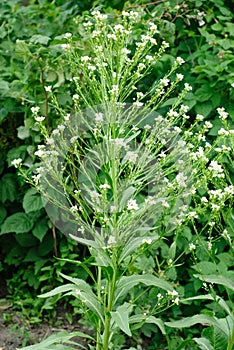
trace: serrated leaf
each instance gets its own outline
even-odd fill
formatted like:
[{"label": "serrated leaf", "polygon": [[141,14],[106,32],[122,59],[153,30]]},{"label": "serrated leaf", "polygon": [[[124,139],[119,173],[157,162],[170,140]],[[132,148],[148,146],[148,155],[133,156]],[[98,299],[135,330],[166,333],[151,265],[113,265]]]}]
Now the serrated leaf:
[{"label": "serrated leaf", "polygon": [[201,275],[195,274],[194,277],[199,278],[201,280],[206,282],[220,284],[234,291],[234,284],[231,279],[228,278],[220,275]]},{"label": "serrated leaf", "polygon": [[213,326],[212,326],[203,330],[202,335],[203,336],[208,339],[213,347],[213,349],[227,349],[228,339],[227,335],[218,328]]},{"label": "serrated leaf", "polygon": [[23,207],[26,213],[33,212],[31,211],[36,211],[40,210],[44,206],[42,202],[41,196],[36,190],[32,188],[33,189],[29,189],[24,196],[23,201]]},{"label": "serrated leaf", "polygon": [[25,213],[21,212],[17,213],[16,213],[8,217],[7,218],[4,222],[2,226],[1,234],[12,233],[10,232],[20,233],[24,233],[28,232],[32,229],[33,225],[33,223]]},{"label": "serrated leaf", "polygon": [[131,310],[131,308],[129,308],[129,304],[125,303],[125,304],[118,307],[116,311],[112,312],[111,313],[112,318],[118,327],[125,333],[129,336],[131,336],[132,335],[129,327],[129,314]]},{"label": "serrated leaf", "polygon": [[1,178],[0,183],[0,200],[3,204],[4,203],[8,200],[11,202],[12,202],[16,199],[17,191],[16,176],[13,174],[6,174]]},{"label": "serrated leaf", "polygon": [[118,281],[116,291],[116,300],[117,300],[122,296],[126,294],[132,288],[140,283],[142,283],[148,286],[154,286],[162,289],[168,291],[173,291],[172,287],[169,283],[162,279],[156,277],[156,276],[149,274],[143,274],[145,275],[140,275],[124,276]]}]

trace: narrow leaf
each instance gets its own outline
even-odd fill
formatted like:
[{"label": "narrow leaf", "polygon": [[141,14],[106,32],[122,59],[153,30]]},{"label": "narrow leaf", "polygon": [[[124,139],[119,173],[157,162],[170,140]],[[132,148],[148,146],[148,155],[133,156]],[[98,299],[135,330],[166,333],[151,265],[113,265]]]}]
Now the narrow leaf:
[{"label": "narrow leaf", "polygon": [[150,274],[146,274],[144,275],[139,275],[123,276],[119,281],[117,284],[116,293],[116,301],[122,296],[126,294],[132,288],[140,283],[142,283],[148,286],[154,286],[162,289],[168,291],[173,291],[172,287],[169,283],[162,279],[156,277],[156,276]]},{"label": "narrow leaf", "polygon": [[[140,328],[143,324],[148,323],[154,324],[158,326],[162,333],[162,334],[166,334],[166,333],[163,321],[160,319],[153,316],[147,316],[140,314],[138,315],[134,315],[129,318],[129,323],[132,324],[138,324]],[[135,326],[134,329],[136,328]]]},{"label": "narrow leaf", "polygon": [[207,282],[212,283],[220,284],[234,291],[234,285],[233,281],[229,278],[219,275],[201,275],[195,274],[194,277],[196,277],[203,281]]},{"label": "narrow leaf", "polygon": [[206,326],[207,325],[213,325],[217,327],[222,330],[225,334],[229,335],[229,334],[228,330],[223,327],[223,326],[216,317],[207,315],[203,314],[205,315],[199,314],[201,315],[197,315],[190,317],[185,318],[177,321],[165,322],[165,325],[174,328],[185,328],[190,327],[194,325],[199,323]]}]

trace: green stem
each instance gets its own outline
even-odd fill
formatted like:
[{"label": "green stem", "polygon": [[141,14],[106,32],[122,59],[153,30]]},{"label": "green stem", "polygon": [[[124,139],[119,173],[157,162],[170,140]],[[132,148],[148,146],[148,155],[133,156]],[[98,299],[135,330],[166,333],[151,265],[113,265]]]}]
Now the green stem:
[{"label": "green stem", "polygon": [[111,313],[113,309],[114,303],[114,299],[116,286],[117,278],[117,270],[118,270],[116,262],[116,254],[117,253],[113,252],[113,275],[112,279],[109,283],[108,290],[108,297],[107,306],[105,312],[104,332],[103,337],[103,349],[101,350],[109,350],[110,333],[111,317]]},{"label": "green stem", "polygon": [[[96,332],[96,350],[101,350],[101,325],[101,320],[99,319]],[[98,299],[100,303],[102,302],[101,295],[101,280],[102,270],[100,266],[98,266],[98,270],[97,287],[97,293]]]},{"label": "green stem", "polygon": [[229,340],[227,350],[233,350],[234,346],[234,324],[233,326],[232,333]]}]

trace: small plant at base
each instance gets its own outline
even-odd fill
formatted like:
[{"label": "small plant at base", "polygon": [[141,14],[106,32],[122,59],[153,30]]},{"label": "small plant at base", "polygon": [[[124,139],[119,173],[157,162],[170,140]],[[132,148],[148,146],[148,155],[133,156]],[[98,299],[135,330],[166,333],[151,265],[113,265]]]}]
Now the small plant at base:
[{"label": "small plant at base", "polygon": [[[80,332],[69,334],[63,332],[27,349],[53,349],[52,344],[63,343],[74,345],[72,338],[77,335],[94,342],[97,350],[109,350],[114,348],[114,339],[120,330],[128,336],[132,336],[132,330],[146,323],[154,323],[165,334],[164,322],[154,315],[179,302],[179,295],[171,284],[156,273],[128,274],[126,266],[133,262],[135,253],[163,239],[166,232],[173,232],[176,238],[182,223],[197,216],[188,211],[192,196],[201,183],[201,176],[210,172],[222,179],[222,168],[214,159],[207,170],[211,149],[207,147],[204,151],[199,148],[210,126],[197,119],[187,128],[187,106],[180,104],[191,87],[187,84],[169,109],[159,115],[160,108],[184,77],[177,70],[183,62],[182,58],[177,58],[169,72],[144,94],[136,89],[138,82],[148,74],[168,46],[164,41],[155,53],[157,28],[150,22],[138,42],[134,42],[131,35],[140,19],[140,12],[123,12],[117,24],[99,11],[93,11],[91,18],[83,24],[82,32],[87,38],[91,52],[90,56],[79,55],[73,35],[66,33],[62,48],[66,53],[72,73],[82,72],[82,77],[73,76],[74,90],[72,111],[65,111],[60,108],[52,87],[47,88],[62,121],[51,133],[47,130],[36,106],[32,110],[46,143],[39,146],[35,154],[41,159],[41,165],[33,177],[29,178],[20,159],[13,161],[22,176],[42,194],[47,212],[59,229],[77,242],[88,245],[91,255],[90,264],[75,262],[87,271],[93,283],[93,287],[79,278],[61,275],[68,283],[40,296],[46,298],[59,294],[72,295],[79,300],[82,312],[93,322],[96,333],[95,339]],[[129,294],[138,284],[158,288],[157,301],[146,313],[135,312],[137,297],[133,292],[131,300]],[[170,265],[175,257],[175,246]],[[89,266],[95,267],[95,274]],[[198,156],[199,151],[204,157]]]}]

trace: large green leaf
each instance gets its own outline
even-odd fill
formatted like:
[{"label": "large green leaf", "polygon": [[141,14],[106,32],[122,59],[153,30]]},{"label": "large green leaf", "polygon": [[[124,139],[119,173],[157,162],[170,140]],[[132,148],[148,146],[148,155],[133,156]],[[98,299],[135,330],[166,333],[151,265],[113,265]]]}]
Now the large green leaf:
[{"label": "large green leaf", "polygon": [[12,174],[6,174],[1,178],[0,183],[0,201],[4,203],[8,200],[11,202],[13,202],[16,198],[17,194],[17,190],[16,175]]},{"label": "large green leaf", "polygon": [[[63,332],[56,333],[50,336],[49,337],[38,344],[27,346],[22,348],[18,348],[15,350],[46,350],[59,349],[55,347],[55,344],[69,344],[78,345],[85,349],[87,349],[76,342],[69,340],[75,337],[85,338],[91,340],[95,340],[90,336],[82,332],[75,332],[69,333],[66,331],[61,331]],[[66,346],[63,348],[67,350]]]},{"label": "large green leaf", "polygon": [[194,341],[199,345],[201,350],[214,350],[214,349],[210,342],[207,338],[202,337],[200,338],[194,338]]},{"label": "large green leaf", "polygon": [[36,223],[32,231],[33,235],[37,238],[38,238],[41,243],[46,234],[49,228],[48,223],[46,219],[39,219]]},{"label": "large green leaf", "polygon": [[223,319],[217,319],[216,317],[203,314],[198,314],[200,315],[193,315],[195,316],[185,318],[177,321],[165,322],[165,325],[174,328],[187,328],[199,323],[203,325],[207,325],[211,326],[211,325],[215,326],[225,333],[229,338],[230,334],[230,329],[232,329],[232,327],[230,328],[231,321],[229,315],[225,320],[224,318],[225,322],[223,322]]},{"label": "large green leaf", "polygon": [[168,291],[173,291],[173,288],[169,283],[162,279],[156,277],[156,276],[150,274],[146,274],[144,275],[138,275],[124,276],[118,281],[116,291],[116,300],[117,300],[122,296],[126,294],[132,288],[140,283],[142,283],[148,286],[154,286],[162,289]]},{"label": "large green leaf", "polygon": [[30,219],[26,214],[22,212],[19,212],[7,217],[2,226],[1,233],[2,234],[10,233],[12,232],[19,233],[23,233],[28,232],[32,229],[33,225],[33,223]]},{"label": "large green leaf", "polygon": [[209,340],[213,347],[213,349],[227,349],[228,341],[228,336],[222,331],[219,328],[212,326],[207,328],[202,332],[202,336],[203,336]]},{"label": "large green leaf", "polygon": [[221,298],[222,297],[216,295],[215,298],[213,295],[209,294],[205,295],[201,295],[193,297],[190,297],[185,299],[181,299],[180,302],[181,303],[187,303],[188,301],[205,300],[215,301],[221,308],[227,312],[227,314],[231,316],[233,314],[228,305],[225,301],[225,300]]},{"label": "large green leaf", "polygon": [[124,260],[126,258],[133,252],[137,250],[137,248],[138,248],[142,245],[144,241],[150,240],[154,241],[158,239],[159,237],[156,233],[153,238],[152,236],[146,237],[137,237],[133,239],[130,239],[129,242],[127,242],[123,249],[123,250],[120,255],[119,260],[120,262]]},{"label": "large green leaf", "polygon": [[65,279],[74,284],[80,289],[89,293],[90,292],[92,292],[92,290],[89,284],[84,281],[84,280],[77,278],[72,277],[65,275],[62,273],[59,274]]},{"label": "large green leaf", "polygon": [[40,195],[34,188],[30,189],[26,192],[24,197],[23,200],[23,207],[26,213],[32,212],[33,211],[37,211],[44,207],[43,206],[42,200]]},{"label": "large green leaf", "polygon": [[125,333],[129,336],[132,336],[131,331],[129,327],[129,314],[132,308],[129,304],[125,303],[124,304],[118,307],[116,311],[112,312],[111,313],[112,318],[118,327]]},{"label": "large green leaf", "polygon": [[197,274],[193,276],[196,277],[203,281],[207,282],[212,283],[220,284],[234,291],[234,284],[232,280],[226,277],[219,275],[199,275]]},{"label": "large green leaf", "polygon": [[0,224],[1,224],[7,215],[7,212],[4,206],[0,203]]},{"label": "large green leaf", "polygon": [[[149,316],[140,314],[136,315],[134,315],[129,318],[129,323],[131,324],[135,324],[134,329],[141,327],[144,323],[149,323],[154,324],[158,326],[162,333],[162,334],[166,334],[166,333],[163,321],[160,319],[153,316]],[[137,323],[137,328],[136,326]]]}]

